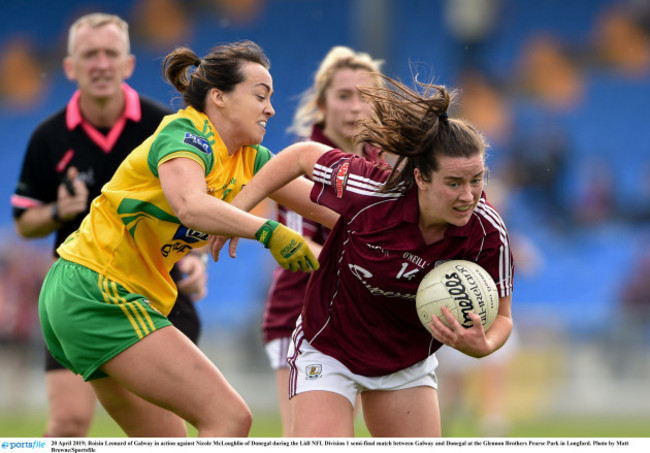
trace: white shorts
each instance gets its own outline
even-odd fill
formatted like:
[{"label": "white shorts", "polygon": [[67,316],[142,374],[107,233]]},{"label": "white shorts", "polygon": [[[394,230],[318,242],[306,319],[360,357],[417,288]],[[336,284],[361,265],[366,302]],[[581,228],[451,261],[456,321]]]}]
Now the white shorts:
[{"label": "white shorts", "polygon": [[289,347],[290,341],[289,337],[275,339],[266,344],[265,347],[266,353],[272,369],[276,370],[289,367],[287,360],[287,354]]},{"label": "white shorts", "polygon": [[314,391],[330,391],[346,397],[354,408],[357,394],[369,390],[397,390],[423,386],[428,386],[437,389],[438,382],[435,372],[438,362],[435,355],[431,355],[426,359],[407,368],[388,375],[376,377],[368,377],[353,373],[343,364],[332,357],[320,352],[313,347],[304,338],[301,344],[299,354],[294,355],[296,340],[294,331],[294,341],[290,345],[289,353],[290,379],[289,398],[303,392]]}]

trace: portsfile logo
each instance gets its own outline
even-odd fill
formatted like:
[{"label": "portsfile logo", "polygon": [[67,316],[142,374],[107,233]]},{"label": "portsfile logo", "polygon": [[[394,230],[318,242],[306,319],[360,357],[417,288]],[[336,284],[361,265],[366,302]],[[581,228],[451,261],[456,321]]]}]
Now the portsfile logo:
[{"label": "portsfile logo", "polygon": [[18,442],[8,441],[4,441],[0,446],[3,449],[13,450],[14,449],[28,449],[43,448],[46,446],[46,442],[39,440],[32,441],[22,441]]}]

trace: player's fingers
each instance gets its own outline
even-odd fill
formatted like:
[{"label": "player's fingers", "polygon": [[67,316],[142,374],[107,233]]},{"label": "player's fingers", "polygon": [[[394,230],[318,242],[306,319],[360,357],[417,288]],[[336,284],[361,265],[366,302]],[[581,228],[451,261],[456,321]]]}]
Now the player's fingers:
[{"label": "player's fingers", "polygon": [[236,258],[236,251],[238,246],[239,238],[240,237],[233,237],[230,239],[229,246],[229,256],[232,258]]},{"label": "player's fingers", "polygon": [[[314,270],[318,270],[319,268],[319,263],[316,257],[313,253],[313,252],[309,251],[305,258],[308,265]],[[306,269],[309,270],[311,269]]]},{"label": "player's fingers", "polygon": [[481,328],[482,330],[482,321],[481,317],[471,310],[468,314],[469,317],[472,322],[472,328]]},{"label": "player's fingers", "polygon": [[72,181],[73,181],[77,178],[78,174],[78,170],[76,167],[72,166],[70,167],[69,167],[66,173],[66,176]]},{"label": "player's fingers", "polygon": [[220,252],[222,248],[225,243],[226,238],[222,236],[210,236],[209,241],[209,247],[210,253],[214,261],[217,262],[219,259]]},{"label": "player's fingers", "polygon": [[88,196],[89,196],[89,192],[87,186],[84,181],[83,181],[79,179],[74,179],[76,180],[73,180],[72,184],[74,188],[74,192],[76,196],[85,202],[87,202]]},{"label": "player's fingers", "polygon": [[198,273],[194,267],[190,272],[186,273],[185,277],[178,283],[182,283],[184,288],[198,288],[202,284],[204,279],[203,275],[204,271],[198,271]]},{"label": "player's fingers", "polygon": [[429,324],[434,331],[437,332],[442,333],[449,332],[449,327],[445,325],[438,315],[433,314],[431,317],[431,323]]},{"label": "player's fingers", "polygon": [[58,186],[57,191],[57,200],[62,200],[69,199],[72,197],[71,196],[68,192],[63,183],[62,183]]},{"label": "player's fingers", "polygon": [[441,309],[441,310],[451,329],[456,332],[461,328],[461,326],[456,319],[449,309],[445,306],[444,305]]},{"label": "player's fingers", "polygon": [[214,236],[210,235],[208,241],[208,251],[213,260],[216,261],[218,260],[218,252],[215,257],[214,244]]},{"label": "player's fingers", "polygon": [[438,316],[434,314],[431,318],[431,322],[428,324],[432,335],[436,340],[447,345],[453,335],[453,333],[442,321]]}]

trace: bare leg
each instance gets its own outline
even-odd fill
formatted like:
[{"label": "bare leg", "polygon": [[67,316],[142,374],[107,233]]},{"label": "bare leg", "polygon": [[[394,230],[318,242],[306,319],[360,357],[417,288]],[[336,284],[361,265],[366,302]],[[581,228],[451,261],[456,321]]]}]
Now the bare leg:
[{"label": "bare leg", "polygon": [[153,404],[127,390],[108,376],[107,378],[90,381],[102,405],[111,416],[120,426],[129,437],[187,437],[187,431],[185,421],[174,413]]},{"label": "bare leg", "polygon": [[288,390],[289,384],[289,368],[278,368],[276,371],[276,386],[280,413],[282,422],[283,432],[283,437],[289,437],[290,435],[291,426],[289,402]]},{"label": "bare leg", "polygon": [[65,368],[46,372],[45,378],[49,405],[49,412],[45,435],[49,437],[86,437],[94,415],[96,398],[91,385],[83,381],[82,377]]},{"label": "bare leg", "polygon": [[291,420],[292,425],[291,436],[296,437],[354,437],[354,431],[353,408],[348,399],[336,393],[324,391],[308,391],[295,396],[290,400]]},{"label": "bare leg", "polygon": [[393,391],[382,391],[378,390],[362,392],[363,412],[366,425],[373,436],[380,437],[440,437],[441,433],[439,409],[438,404],[437,391],[431,387],[421,386],[408,389]]},{"label": "bare leg", "polygon": [[[158,436],[160,430],[147,434],[134,425],[134,420],[141,421],[152,414],[151,405],[137,404],[129,393],[117,390],[116,384],[159,407],[171,411],[197,428],[199,437],[236,437],[247,436],[252,423],[252,415],[246,404],[213,363],[183,334],[173,326],[167,326],[152,333],[104,364],[101,368],[112,379],[105,382],[96,382],[94,387],[100,399],[127,434],[135,433],[139,436]],[[155,414],[168,432],[163,436],[182,435],[178,429],[178,421],[157,409]]]}]

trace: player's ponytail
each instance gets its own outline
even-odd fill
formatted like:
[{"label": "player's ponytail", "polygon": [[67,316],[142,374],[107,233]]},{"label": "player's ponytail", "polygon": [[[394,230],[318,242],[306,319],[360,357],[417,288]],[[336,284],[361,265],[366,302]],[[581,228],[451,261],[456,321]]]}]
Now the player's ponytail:
[{"label": "player's ponytail", "polygon": [[166,56],[163,61],[163,74],[168,83],[175,87],[179,93],[184,94],[190,82],[190,75],[187,70],[192,66],[199,57],[191,50],[185,47],[179,47]]},{"label": "player's ponytail", "polygon": [[[270,70],[270,62],[260,47],[252,41],[241,41],[232,43],[224,44],[215,47],[203,58],[198,57],[193,51],[185,47],[179,47],[166,56],[163,62],[163,72],[165,79],[181,93],[185,104],[193,107],[201,112],[205,112],[205,100],[209,89],[216,88],[224,92],[231,92],[235,86],[244,80],[244,74],[241,68],[244,62],[250,62],[257,63]],[[188,70],[195,67],[193,71]]]},{"label": "player's ponytail", "polygon": [[383,152],[399,156],[383,189],[387,191],[398,189],[405,190],[414,184],[414,168],[419,169],[425,181],[429,180],[431,172],[438,169],[437,155],[467,157],[484,152],[487,145],[479,132],[463,120],[450,118],[447,112],[457,95],[456,91],[448,91],[446,87],[430,83],[415,82],[420,91],[416,91],[389,77],[381,75],[384,82],[382,88],[364,87],[358,89],[372,107],[374,115],[362,122],[362,129],[356,140],[370,142]]}]

